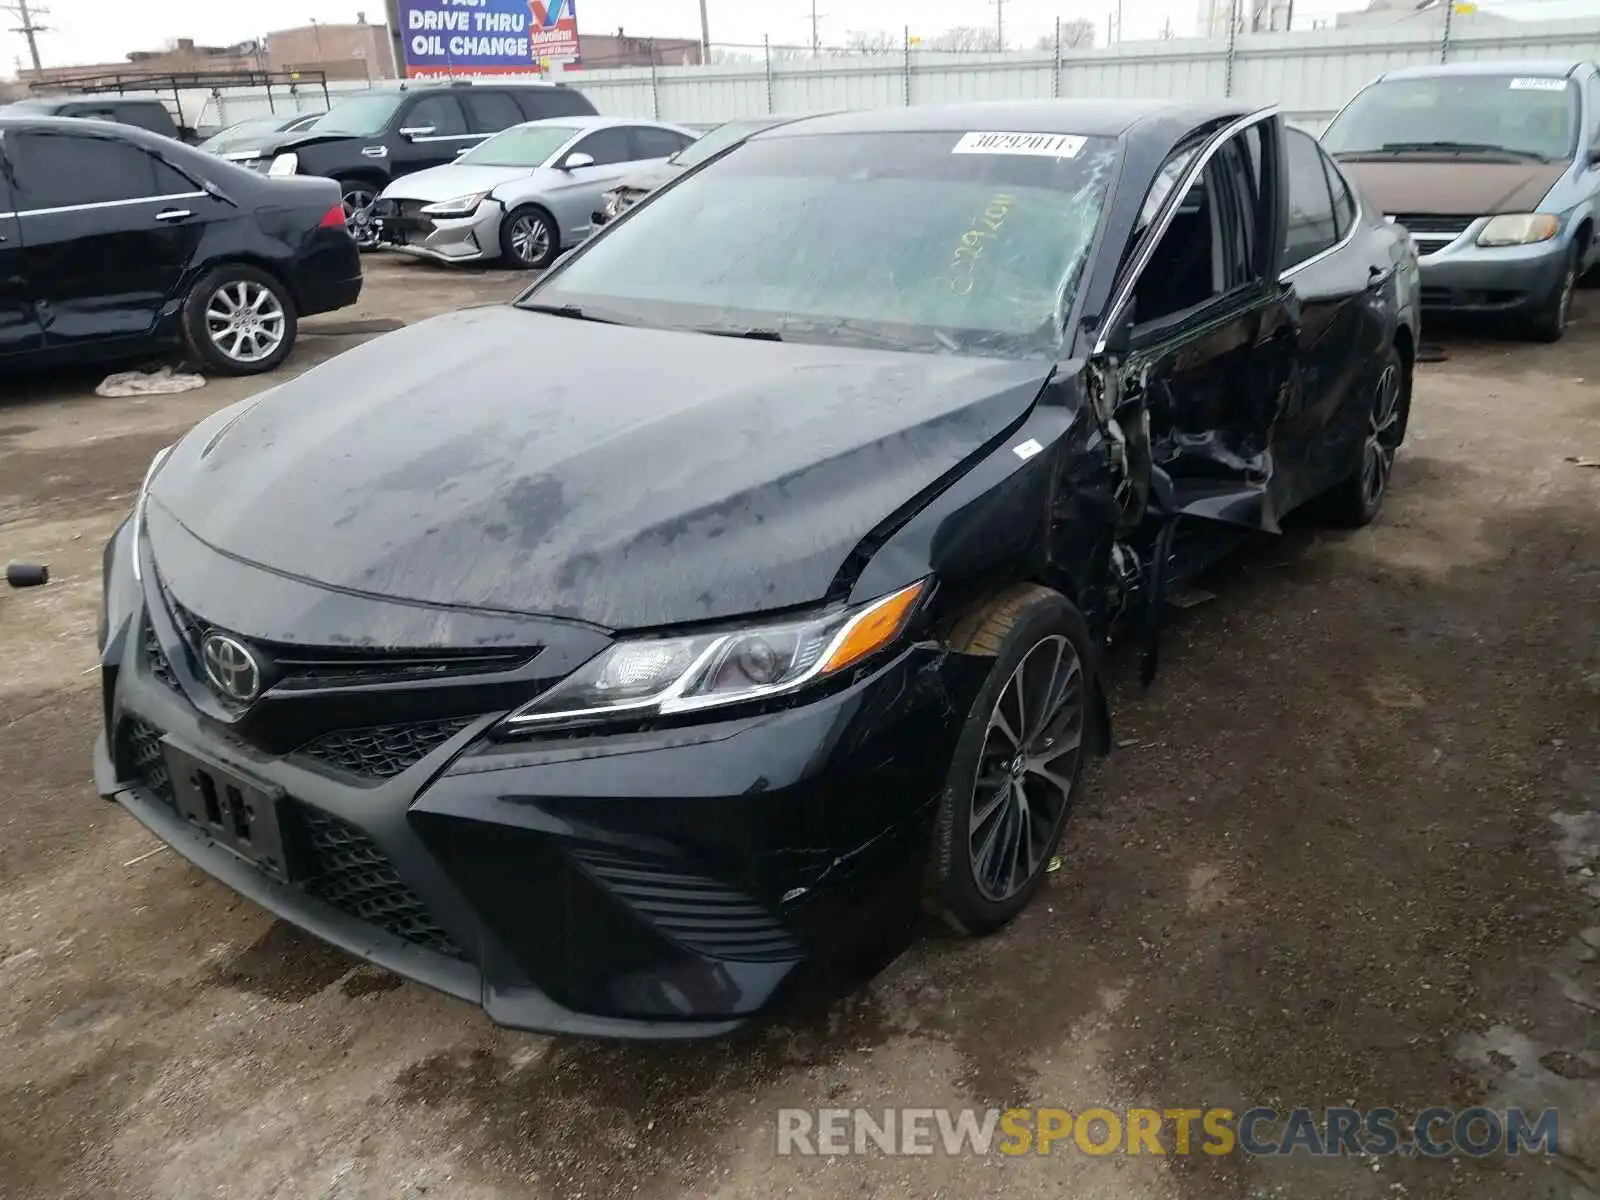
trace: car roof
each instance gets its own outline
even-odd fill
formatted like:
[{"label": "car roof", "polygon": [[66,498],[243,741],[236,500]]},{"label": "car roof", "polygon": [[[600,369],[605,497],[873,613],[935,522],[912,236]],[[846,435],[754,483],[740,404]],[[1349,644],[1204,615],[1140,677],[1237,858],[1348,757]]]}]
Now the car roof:
[{"label": "car roof", "polygon": [[123,123],[96,119],[54,116],[46,114],[8,113],[0,110],[0,129],[26,129],[50,132],[80,133],[89,132],[129,141],[150,149],[169,151],[175,146],[184,146],[172,138]]},{"label": "car roof", "polygon": [[970,102],[834,114],[800,119],[755,135],[763,138],[857,133],[994,131],[1120,137],[1147,123],[1198,126],[1214,120],[1245,116],[1261,108],[1244,102],[1149,100],[1057,99]]},{"label": "car roof", "polygon": [[1477,60],[1445,64],[1424,65],[1401,68],[1385,73],[1378,78],[1385,80],[1412,79],[1446,76],[1493,76],[1516,75],[1539,76],[1570,76],[1585,64],[1580,60],[1554,59],[1530,59],[1526,60]]}]

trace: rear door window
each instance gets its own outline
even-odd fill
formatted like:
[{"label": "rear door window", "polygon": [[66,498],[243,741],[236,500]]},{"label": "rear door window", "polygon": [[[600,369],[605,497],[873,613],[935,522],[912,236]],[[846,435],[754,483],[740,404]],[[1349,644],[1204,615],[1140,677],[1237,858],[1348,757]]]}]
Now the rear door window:
[{"label": "rear door window", "polygon": [[690,139],[669,130],[648,126],[634,126],[629,128],[629,135],[632,146],[631,158],[645,159],[668,158],[689,143]]},{"label": "rear door window", "polygon": [[471,131],[475,133],[494,133],[523,122],[525,118],[512,96],[505,92],[483,92],[471,91],[462,97]]},{"label": "rear door window", "polygon": [[186,176],[137,146],[107,138],[51,133],[31,133],[7,140],[18,187],[17,208],[20,212],[65,208],[187,194],[198,190]]},{"label": "rear door window", "polygon": [[527,88],[517,92],[517,97],[529,119],[542,119],[552,117],[595,114],[595,108],[581,93],[565,88]]},{"label": "rear door window", "polygon": [[1336,237],[1341,240],[1349,233],[1355,219],[1357,207],[1352,190],[1335,163],[1323,153],[1323,162],[1332,196],[1336,225]]},{"label": "rear door window", "polygon": [[115,106],[116,119],[123,123],[157,133],[170,133],[174,126],[174,122],[164,108],[158,106],[145,104],[123,104]]},{"label": "rear door window", "polygon": [[1288,129],[1285,133],[1289,196],[1289,215],[1283,268],[1287,270],[1333,246],[1338,239],[1338,228],[1332,195],[1320,148],[1310,136],[1300,130]]}]

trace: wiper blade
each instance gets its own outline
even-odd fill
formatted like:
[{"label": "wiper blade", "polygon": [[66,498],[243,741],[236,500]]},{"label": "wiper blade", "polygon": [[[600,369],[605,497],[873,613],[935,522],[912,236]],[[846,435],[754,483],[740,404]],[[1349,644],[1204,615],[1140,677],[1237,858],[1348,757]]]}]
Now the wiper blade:
[{"label": "wiper blade", "polygon": [[758,327],[741,327],[735,328],[725,327],[706,326],[694,328],[694,332],[715,336],[774,342],[781,342],[785,340],[781,332],[775,329]]},{"label": "wiper blade", "polygon": [[554,305],[534,303],[525,303],[518,306],[524,310],[571,319],[614,325],[624,325],[629,323],[615,317],[604,316],[576,305]]},{"label": "wiper blade", "polygon": [[1543,161],[1545,156],[1529,151],[1488,144],[1452,141],[1418,141],[1414,142],[1391,142],[1382,144],[1381,151],[1389,153],[1424,152],[1437,151],[1460,153],[1473,153],[1496,154],[1522,159],[1532,158]]}]

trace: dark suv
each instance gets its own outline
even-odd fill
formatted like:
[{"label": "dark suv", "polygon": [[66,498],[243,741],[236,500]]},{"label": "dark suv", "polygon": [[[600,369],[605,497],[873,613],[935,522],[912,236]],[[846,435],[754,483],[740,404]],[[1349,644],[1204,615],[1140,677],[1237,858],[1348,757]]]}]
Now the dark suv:
[{"label": "dark suv", "polygon": [[357,95],[340,103],[303,131],[263,136],[254,156],[231,155],[237,162],[272,175],[321,175],[340,182],[349,227],[361,246],[373,245],[372,206],[377,196],[393,178],[450,162],[491,135],[529,120],[597,113],[584,94],[558,83],[512,84],[457,81],[445,84],[404,85]]},{"label": "dark suv", "polygon": [[100,120],[124,124],[194,144],[198,139],[193,129],[179,126],[163,103],[156,99],[137,99],[105,95],[33,97],[0,107],[0,115],[23,117],[58,116]]}]

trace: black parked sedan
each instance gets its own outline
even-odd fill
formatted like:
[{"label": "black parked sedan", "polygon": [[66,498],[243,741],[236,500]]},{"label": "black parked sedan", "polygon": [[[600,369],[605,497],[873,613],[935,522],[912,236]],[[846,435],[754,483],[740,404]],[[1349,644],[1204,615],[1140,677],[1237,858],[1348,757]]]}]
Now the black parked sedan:
[{"label": "black parked sedan", "polygon": [[1276,530],[1279,516],[1316,496],[1355,524],[1377,515],[1406,422],[1416,338],[1414,255],[1404,234],[1366,210],[1313,141],[1267,112],[1226,105],[1057,102],[928,108],[807,120],[759,134],[633,209],[508,306],[462,311],[384,337],[204,422],[154,462],[132,514],[107,548],[102,638],[105,727],[94,757],[98,788],[208,873],[348,951],[476,1003],[508,1026],[605,1036],[692,1037],[723,1033],[894,944],[922,902],[971,935],[999,929],[1037,893],[1064,833],[1086,756],[1109,745],[1099,664],[1114,629],[1141,630],[1152,667],[1163,594],[1237,536]]},{"label": "black parked sedan", "polygon": [[347,230],[338,185],[322,179],[270,179],[174,141],[123,125],[65,118],[5,117],[0,119],[0,372],[62,363],[126,358],[180,345],[204,367],[224,374],[250,374],[272,370],[290,353],[299,318],[355,304],[363,285],[359,251]]}]

